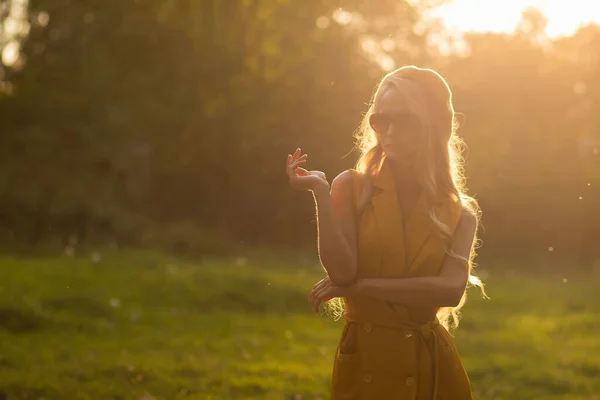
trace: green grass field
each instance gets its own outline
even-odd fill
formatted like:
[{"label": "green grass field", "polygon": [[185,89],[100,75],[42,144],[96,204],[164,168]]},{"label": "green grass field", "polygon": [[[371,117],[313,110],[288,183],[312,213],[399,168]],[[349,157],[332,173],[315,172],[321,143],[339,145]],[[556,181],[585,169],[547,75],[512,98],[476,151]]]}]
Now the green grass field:
[{"label": "green grass field", "polygon": [[[307,301],[307,292],[323,274],[311,259],[276,257],[251,257],[247,264],[234,259],[216,259],[193,262],[145,252],[128,252],[105,255],[97,264],[87,258],[23,259],[0,257],[0,399],[269,399],[288,400],[327,399],[333,353],[342,323],[312,312]],[[461,326],[454,336],[471,379],[476,399],[538,400],[553,399],[596,399],[600,394],[600,279],[596,276],[563,281],[562,277],[539,277],[504,273],[501,277],[492,273],[487,280],[489,300],[485,300],[472,288]]]}]

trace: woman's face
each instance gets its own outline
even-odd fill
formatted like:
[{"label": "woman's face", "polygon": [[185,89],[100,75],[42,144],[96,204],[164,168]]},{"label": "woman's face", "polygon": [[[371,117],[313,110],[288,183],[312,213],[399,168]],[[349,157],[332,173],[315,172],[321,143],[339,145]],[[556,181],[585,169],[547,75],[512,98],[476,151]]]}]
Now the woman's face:
[{"label": "woman's face", "polygon": [[415,162],[422,132],[422,127],[419,118],[410,111],[404,98],[396,88],[386,88],[382,93],[375,105],[374,112],[370,118],[370,124],[377,134],[383,150],[387,157],[394,161],[404,165],[413,165]]}]

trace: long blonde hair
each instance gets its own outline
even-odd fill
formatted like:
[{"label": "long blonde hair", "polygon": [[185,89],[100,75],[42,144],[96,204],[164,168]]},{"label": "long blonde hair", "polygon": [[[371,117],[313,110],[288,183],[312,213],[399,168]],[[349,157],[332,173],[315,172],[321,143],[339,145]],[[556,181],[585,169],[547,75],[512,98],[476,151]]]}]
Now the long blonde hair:
[{"label": "long blonde hair", "polygon": [[[356,146],[360,153],[355,169],[364,176],[363,190],[358,202],[358,209],[360,214],[369,202],[373,193],[373,180],[378,171],[384,156],[378,137],[370,125],[369,119],[383,91],[391,87],[398,89],[403,96],[410,110],[420,119],[424,135],[418,159],[423,161],[423,168],[418,168],[418,179],[428,199],[428,213],[434,230],[449,243],[452,236],[452,230],[437,218],[434,209],[434,199],[451,199],[461,202],[476,218],[479,227],[480,211],[477,201],[466,193],[462,153],[464,144],[456,132],[458,127],[452,102],[452,93],[447,83],[441,75],[433,70],[409,66],[405,66],[389,73],[381,80],[374,94],[369,107],[355,136]],[[447,329],[459,327],[460,311],[466,301],[466,289],[457,307],[445,307],[438,309],[437,318]],[[460,260],[468,266],[470,284],[477,286],[485,293],[483,284],[473,273],[478,237],[475,233],[473,248],[468,258],[460,257],[447,248],[447,254]],[[339,315],[341,302],[332,305]]]}]

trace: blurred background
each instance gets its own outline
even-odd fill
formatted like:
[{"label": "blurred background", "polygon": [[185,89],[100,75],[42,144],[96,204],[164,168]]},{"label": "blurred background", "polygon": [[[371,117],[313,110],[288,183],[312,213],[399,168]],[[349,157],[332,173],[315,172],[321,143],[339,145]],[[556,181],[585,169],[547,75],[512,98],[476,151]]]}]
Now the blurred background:
[{"label": "blurred background", "polygon": [[286,156],[300,146],[309,156],[309,168],[324,170],[329,178],[354,165],[353,136],[376,84],[386,72],[408,63],[436,69],[450,82],[461,127],[459,132],[468,145],[466,171],[468,187],[484,209],[478,272],[488,289],[489,301],[473,290],[456,338],[478,399],[598,399],[600,391],[600,298],[597,293],[600,228],[600,21],[600,6],[588,1],[374,0],[176,0],[1,0],[0,5],[0,249],[0,398],[79,399],[327,399],[333,354],[342,322],[311,313],[306,294],[323,273],[316,255],[316,224],[311,194],[290,191],[284,169]]}]

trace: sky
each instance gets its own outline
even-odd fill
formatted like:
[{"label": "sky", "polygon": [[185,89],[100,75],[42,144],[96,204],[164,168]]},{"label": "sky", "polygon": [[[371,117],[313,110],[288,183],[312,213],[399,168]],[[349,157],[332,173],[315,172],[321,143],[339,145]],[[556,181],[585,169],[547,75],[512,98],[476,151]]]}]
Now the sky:
[{"label": "sky", "polygon": [[547,34],[553,38],[574,34],[580,24],[586,24],[592,22],[600,23],[600,1],[596,0],[500,0],[496,1],[490,0],[453,0],[433,11],[432,15],[443,19],[445,23],[449,28],[464,32],[471,31],[512,32],[520,19],[522,10],[531,6],[538,8],[548,19]]}]

